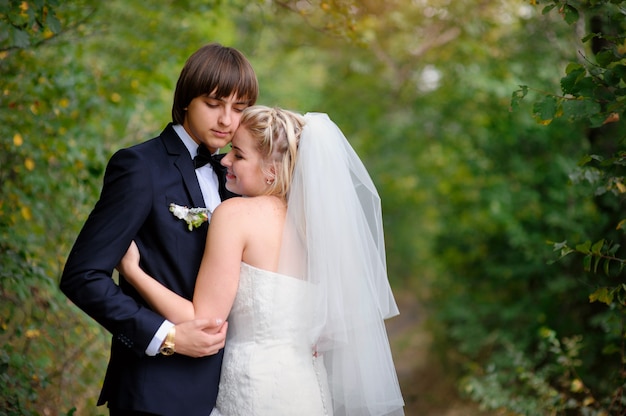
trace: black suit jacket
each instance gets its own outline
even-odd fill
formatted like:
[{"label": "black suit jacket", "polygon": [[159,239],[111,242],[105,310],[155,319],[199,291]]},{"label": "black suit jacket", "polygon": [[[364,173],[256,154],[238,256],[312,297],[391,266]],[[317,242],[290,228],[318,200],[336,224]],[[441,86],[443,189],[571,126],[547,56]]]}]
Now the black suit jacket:
[{"label": "black suit jacket", "polygon": [[[204,202],[189,152],[170,124],[158,137],[114,154],[107,166],[100,198],[84,225],[68,257],[60,284],[61,290],[77,305],[112,333],[111,355],[98,405],[108,402],[110,407],[136,410],[165,415],[208,415],[215,404],[223,354],[196,359],[176,354],[166,357],[159,354],[154,357],[145,355],[146,348],[164,319],[150,308],[130,285],[121,276],[119,286],[112,280],[112,273],[133,239],[137,242],[142,257],[141,264],[145,271],[174,291],[191,300],[205,244],[208,224],[189,231],[185,222],[173,216],[169,209],[170,203],[191,207],[204,207]],[[224,188],[224,171],[219,171],[221,199],[234,196]]]}]

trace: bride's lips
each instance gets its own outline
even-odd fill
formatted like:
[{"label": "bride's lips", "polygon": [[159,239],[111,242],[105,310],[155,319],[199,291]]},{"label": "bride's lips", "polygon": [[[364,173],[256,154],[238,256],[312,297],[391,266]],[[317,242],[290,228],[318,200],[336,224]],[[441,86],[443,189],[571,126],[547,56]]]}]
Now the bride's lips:
[{"label": "bride's lips", "polygon": [[226,176],[225,176],[227,180],[233,180],[235,177],[236,176],[229,171],[227,171]]}]

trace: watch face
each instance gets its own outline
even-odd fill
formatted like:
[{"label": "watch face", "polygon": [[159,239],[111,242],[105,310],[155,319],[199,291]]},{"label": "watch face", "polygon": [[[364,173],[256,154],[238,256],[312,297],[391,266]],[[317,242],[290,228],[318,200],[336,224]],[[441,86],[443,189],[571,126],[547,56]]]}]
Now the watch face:
[{"label": "watch face", "polygon": [[173,354],[174,353],[174,349],[171,347],[166,346],[162,347],[160,351],[162,355],[164,355],[168,356]]}]

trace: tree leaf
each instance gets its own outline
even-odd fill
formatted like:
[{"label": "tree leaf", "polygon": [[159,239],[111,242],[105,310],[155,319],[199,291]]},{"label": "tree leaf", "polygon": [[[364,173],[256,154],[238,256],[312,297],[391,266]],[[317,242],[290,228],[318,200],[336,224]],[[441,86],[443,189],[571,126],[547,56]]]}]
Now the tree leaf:
[{"label": "tree leaf", "polygon": [[61,23],[54,14],[49,14],[46,19],[47,26],[50,31],[56,34],[60,32],[62,27],[61,28]]},{"label": "tree leaf", "polygon": [[596,102],[592,101],[588,99],[580,99],[576,100],[568,100],[564,101],[562,105],[563,111],[564,116],[574,120],[579,119],[587,119],[594,115],[598,114],[601,110],[600,105]]},{"label": "tree leaf", "polygon": [[576,245],[576,250],[584,254],[585,254],[589,253],[591,246],[591,242],[588,240],[583,243]]},{"label": "tree leaf", "polygon": [[574,7],[568,4],[566,4],[562,9],[562,13],[565,21],[570,25],[577,22],[579,18],[579,14],[578,10]]},{"label": "tree leaf", "polygon": [[524,85],[520,85],[520,89],[515,91],[512,93],[510,107],[511,105],[511,110],[515,110],[519,108],[520,103],[528,93],[528,87]]},{"label": "tree leaf", "polygon": [[557,108],[557,102],[556,97],[552,96],[544,96],[540,101],[536,102],[533,106],[533,112],[534,116],[540,120],[552,120],[555,116]]},{"label": "tree leaf", "polygon": [[609,305],[613,302],[613,293],[606,287],[600,287],[596,291],[589,295],[589,301],[594,302],[598,301]]}]

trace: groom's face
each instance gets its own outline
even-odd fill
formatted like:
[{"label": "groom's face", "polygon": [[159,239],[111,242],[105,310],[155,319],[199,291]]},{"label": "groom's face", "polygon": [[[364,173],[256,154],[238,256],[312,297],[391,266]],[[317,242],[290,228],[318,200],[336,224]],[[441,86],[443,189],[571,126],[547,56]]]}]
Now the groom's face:
[{"label": "groom's face", "polygon": [[243,110],[248,106],[248,102],[240,99],[234,94],[228,97],[219,98],[212,94],[195,97],[190,103],[186,109],[185,118],[183,125],[185,129],[197,144],[204,144],[212,153],[229,144],[235,131],[239,125],[240,120]]}]

